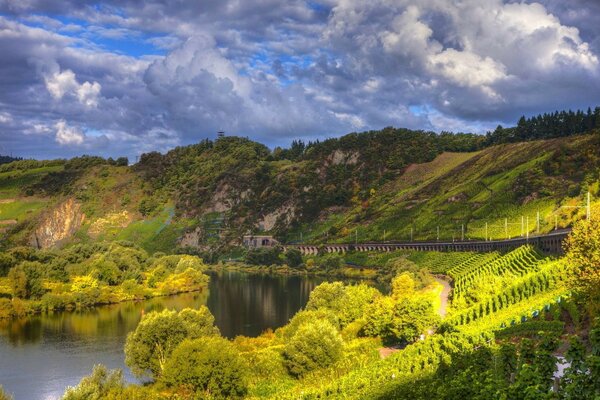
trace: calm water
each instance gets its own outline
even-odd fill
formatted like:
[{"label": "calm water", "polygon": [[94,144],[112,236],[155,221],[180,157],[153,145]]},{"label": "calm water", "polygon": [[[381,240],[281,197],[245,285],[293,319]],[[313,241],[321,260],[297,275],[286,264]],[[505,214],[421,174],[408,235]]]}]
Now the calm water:
[{"label": "calm water", "polygon": [[35,316],[20,320],[0,322],[0,384],[18,400],[57,399],[67,386],[77,384],[82,377],[90,373],[94,364],[102,363],[110,368],[124,368],[128,380],[134,380],[124,364],[123,347],[127,333],[134,329],[140,320],[142,313],[166,308],[179,309],[206,304],[215,317],[217,325],[224,336],[231,337],[238,335],[256,336],[266,329],[281,327],[305,304],[311,291],[323,279],[308,277],[287,277],[264,275],[252,275],[233,272],[212,275],[209,290],[204,292],[100,307],[86,311],[57,313]]}]

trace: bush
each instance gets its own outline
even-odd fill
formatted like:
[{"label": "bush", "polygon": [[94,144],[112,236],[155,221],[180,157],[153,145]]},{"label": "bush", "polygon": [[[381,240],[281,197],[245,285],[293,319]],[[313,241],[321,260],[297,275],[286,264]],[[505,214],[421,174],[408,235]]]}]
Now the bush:
[{"label": "bush", "polygon": [[327,308],[335,312],[341,310],[344,306],[344,302],[346,293],[344,284],[340,282],[328,283],[330,282],[324,282],[315,288],[310,294],[308,302],[306,306],[306,310],[316,310],[322,308]]},{"label": "bush", "polygon": [[123,391],[124,385],[123,374],[121,370],[108,370],[104,365],[96,365],[91,375],[83,378],[77,386],[68,388],[61,399],[64,400],[103,400],[110,396],[114,398]]},{"label": "bush", "polygon": [[339,319],[342,327],[355,320],[362,317],[367,306],[382,294],[376,289],[368,286],[364,284],[347,286],[340,282],[329,283],[325,282],[316,287],[311,293],[306,308],[307,310],[328,309],[335,313]]},{"label": "bush", "polygon": [[6,298],[0,298],[0,319],[8,318],[12,318],[13,316],[13,309],[12,304],[10,300]]},{"label": "bush", "polygon": [[339,333],[333,325],[325,320],[316,320],[300,327],[290,341],[285,345],[283,354],[286,366],[291,374],[295,376],[301,376],[311,371],[328,367],[333,364],[341,358],[343,349],[343,342]]},{"label": "bush", "polygon": [[268,248],[252,249],[247,252],[245,258],[245,262],[251,265],[281,265],[282,261],[281,259],[282,249],[279,247],[271,247],[273,248]]},{"label": "bush", "polygon": [[292,268],[297,268],[301,266],[303,261],[302,257],[302,253],[299,250],[295,249],[288,249],[285,254],[285,257],[287,265]]},{"label": "bush", "polygon": [[0,277],[5,276],[6,276],[8,272],[15,264],[15,259],[9,254],[4,253],[0,253]]},{"label": "bush", "polygon": [[226,339],[219,337],[205,337],[198,339],[184,341],[175,349],[165,366],[162,380],[167,386],[191,389],[200,396],[214,398],[241,398],[247,393],[247,379],[248,369],[233,344]]},{"label": "bush", "polygon": [[10,269],[8,276],[14,296],[25,299],[32,298],[38,298],[42,297],[45,291],[43,287],[43,274],[44,266],[40,263],[36,261],[25,261],[17,266]]},{"label": "bush", "polygon": [[329,309],[323,308],[316,310],[306,310],[300,311],[294,315],[287,325],[277,330],[276,333],[278,336],[282,337],[285,342],[288,342],[296,333],[300,328],[302,326],[313,321],[322,320],[329,322],[334,327],[339,327],[339,318]]},{"label": "bush", "polygon": [[187,308],[179,312],[164,310],[160,312],[152,312],[145,315],[135,330],[128,335],[125,346],[125,363],[131,368],[133,373],[138,377],[149,376],[155,379],[161,375],[167,360],[178,345],[187,338],[192,339],[207,335],[218,335],[219,331],[214,325],[214,318],[205,306],[201,306],[199,310],[194,310]]},{"label": "bush", "polygon": [[413,342],[422,334],[435,325],[439,321],[439,317],[436,313],[430,300],[418,296],[413,298],[404,298],[400,300],[396,300],[391,297],[383,297],[376,299],[374,303],[368,307],[365,316],[366,322],[362,332],[367,336],[380,337],[387,343],[402,342]]}]

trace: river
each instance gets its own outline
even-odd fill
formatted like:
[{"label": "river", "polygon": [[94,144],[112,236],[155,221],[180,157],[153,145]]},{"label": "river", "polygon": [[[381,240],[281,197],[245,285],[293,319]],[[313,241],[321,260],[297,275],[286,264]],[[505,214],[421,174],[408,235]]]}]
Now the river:
[{"label": "river", "polygon": [[211,280],[207,291],[99,307],[81,311],[49,313],[16,320],[0,322],[0,383],[7,392],[14,395],[15,400],[42,400],[59,398],[67,386],[76,385],[83,376],[90,374],[94,365],[100,363],[110,368],[122,368],[128,381],[136,381],[124,364],[123,348],[127,334],[136,327],[143,313],[166,308],[178,309],[206,304],[215,317],[216,323],[224,336],[231,338],[237,335],[256,336],[268,328],[274,329],[283,325],[307,302],[310,291],[324,279],[315,277],[293,276],[254,275],[235,272],[210,273]]}]

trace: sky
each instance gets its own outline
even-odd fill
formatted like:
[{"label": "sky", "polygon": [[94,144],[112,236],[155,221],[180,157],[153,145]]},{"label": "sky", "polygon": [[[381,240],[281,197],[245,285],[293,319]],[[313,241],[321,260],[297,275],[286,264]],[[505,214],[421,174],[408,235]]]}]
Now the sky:
[{"label": "sky", "polygon": [[389,126],[428,130],[484,133],[500,124],[511,127],[520,116],[600,105],[600,3],[596,0],[550,0],[528,1],[478,0],[203,0],[199,1],[173,0],[0,0],[0,154],[43,159],[89,154],[133,159],[146,151],[161,151],[215,137],[218,131],[257,140],[271,147],[287,145],[294,139],[314,140]]}]

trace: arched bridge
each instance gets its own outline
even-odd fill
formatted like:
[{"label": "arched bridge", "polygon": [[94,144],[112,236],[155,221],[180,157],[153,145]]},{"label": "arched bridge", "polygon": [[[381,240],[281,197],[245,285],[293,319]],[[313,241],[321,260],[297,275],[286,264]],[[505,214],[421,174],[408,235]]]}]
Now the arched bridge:
[{"label": "arched bridge", "polygon": [[425,251],[438,251],[442,252],[461,251],[486,252],[495,251],[509,251],[524,245],[529,244],[548,254],[554,254],[558,255],[563,253],[563,243],[570,231],[571,230],[560,230],[545,235],[533,236],[526,238],[522,237],[504,240],[482,241],[428,242],[396,242],[374,243],[342,244],[306,245],[302,244],[290,245],[284,246],[287,248],[296,248],[305,255],[317,255],[319,251],[329,253],[343,253],[349,251],[375,251],[386,252],[400,250]]}]

